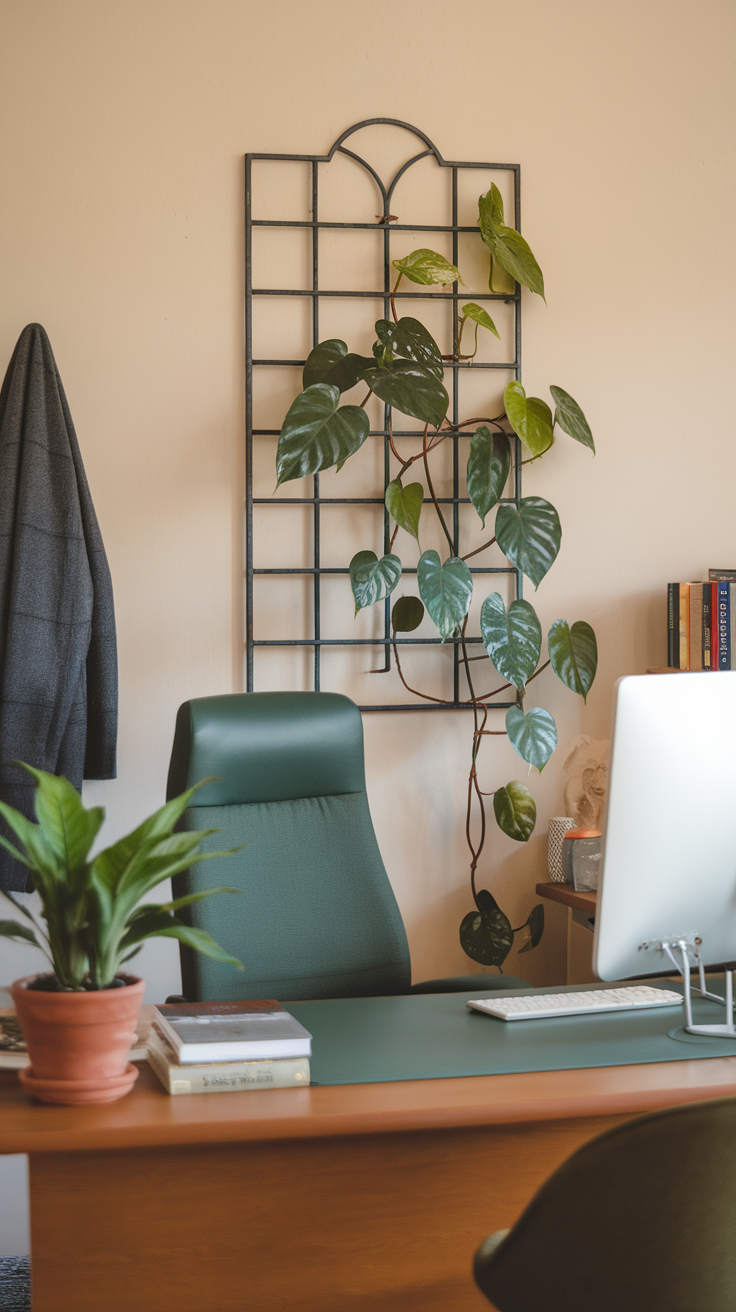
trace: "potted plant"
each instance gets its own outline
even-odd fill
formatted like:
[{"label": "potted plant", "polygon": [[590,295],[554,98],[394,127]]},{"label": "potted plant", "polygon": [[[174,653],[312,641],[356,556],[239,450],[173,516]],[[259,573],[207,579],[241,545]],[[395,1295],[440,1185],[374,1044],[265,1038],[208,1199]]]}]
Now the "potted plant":
[{"label": "potted plant", "polygon": [[35,824],[9,805],[0,802],[0,813],[15,836],[18,847],[0,834],[0,843],[27,868],[42,904],[41,921],[9,892],[4,894],[30,925],[14,920],[0,921],[0,936],[38,946],[49,959],[52,970],[14,981],[11,991],[32,1064],[18,1074],[26,1090],[43,1101],[58,1103],[104,1102],[118,1099],[130,1090],[139,1071],[127,1060],[146,984],[121,969],[140,949],[145,939],[161,936],[178,938],[192,948],[242,969],[241,963],[223,951],[207,932],[188,926],[175,915],[180,907],[216,892],[232,892],[236,889],[210,889],[166,903],[139,905],[141,899],[162,881],[205,859],[230,853],[200,852],[200,842],[215,829],[174,833],[174,828],[199,784],[164,805],[132,832],[90,859],[90,851],[106,814],[102,807],[85,808],[77,791],[67,780],[18,762],[36,779]]}]

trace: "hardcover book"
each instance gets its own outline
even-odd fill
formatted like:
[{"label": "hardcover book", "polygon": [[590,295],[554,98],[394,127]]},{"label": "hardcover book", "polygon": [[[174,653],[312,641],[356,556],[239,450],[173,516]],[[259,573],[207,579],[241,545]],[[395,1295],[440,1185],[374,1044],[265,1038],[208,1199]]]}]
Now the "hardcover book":
[{"label": "hardcover book", "polygon": [[231,1002],[179,1003],[160,1004],[155,1010],[153,1020],[174,1050],[178,1064],[225,1062],[242,1059],[255,1060],[294,1057],[309,1057],[311,1053],[311,1034],[275,1000]]},{"label": "hardcover book", "polygon": [[148,1042],[148,1062],[169,1094],[212,1093],[259,1089],[294,1087],[307,1087],[310,1082],[310,1063],[307,1057],[216,1063],[207,1063],[179,1065],[175,1052],[158,1029],[153,1025]]},{"label": "hardcover book", "polygon": [[731,670],[730,619],[730,602],[729,583],[725,581],[717,581],[718,597],[718,670]]},{"label": "hardcover book", "polygon": [[690,583],[679,583],[679,668],[685,670],[690,669]]},{"label": "hardcover book", "polygon": [[691,582],[689,588],[689,669],[699,671],[703,669],[703,582]]},{"label": "hardcover book", "polygon": [[702,670],[708,670],[712,669],[712,591],[713,585],[710,581],[702,584],[703,591],[702,612]]},{"label": "hardcover book", "polygon": [[669,583],[667,598],[667,620],[668,624],[667,635],[667,663],[669,667],[679,668],[679,583]]}]

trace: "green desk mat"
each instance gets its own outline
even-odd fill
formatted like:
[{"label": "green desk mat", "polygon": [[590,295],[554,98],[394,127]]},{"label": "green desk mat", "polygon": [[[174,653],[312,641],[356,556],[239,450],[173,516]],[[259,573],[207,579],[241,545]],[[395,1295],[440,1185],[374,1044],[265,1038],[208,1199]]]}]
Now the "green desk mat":
[{"label": "green desk mat", "polygon": [[[683,1008],[672,1007],[507,1023],[467,1008],[467,999],[495,996],[480,988],[471,993],[321,1000],[286,1004],[289,1010],[313,1035],[311,1069],[313,1085],[334,1085],[616,1066],[736,1055],[736,1040],[713,1039],[683,1034]],[[723,1023],[724,1011],[718,1004],[694,998],[693,1007],[695,1023]],[[568,985],[554,988],[514,990],[504,996],[572,991]],[[659,980],[650,982],[679,992],[677,985]],[[577,986],[576,991],[605,985]],[[715,993],[719,985],[708,982]]]}]

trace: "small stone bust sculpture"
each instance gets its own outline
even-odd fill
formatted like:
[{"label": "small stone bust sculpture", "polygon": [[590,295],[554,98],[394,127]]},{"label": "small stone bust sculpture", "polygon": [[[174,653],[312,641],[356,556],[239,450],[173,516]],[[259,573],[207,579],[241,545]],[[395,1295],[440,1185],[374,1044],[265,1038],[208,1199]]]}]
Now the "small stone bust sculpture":
[{"label": "small stone bust sculpture", "polygon": [[610,751],[610,740],[594,740],[587,735],[580,735],[572,741],[563,767],[565,812],[574,818],[580,827],[602,829]]}]

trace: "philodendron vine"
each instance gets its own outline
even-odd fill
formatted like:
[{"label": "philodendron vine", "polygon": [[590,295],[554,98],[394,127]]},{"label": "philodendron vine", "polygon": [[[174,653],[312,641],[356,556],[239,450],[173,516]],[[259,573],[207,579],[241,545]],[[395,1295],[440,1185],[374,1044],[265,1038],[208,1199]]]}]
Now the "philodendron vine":
[{"label": "philodendron vine", "polygon": [[[396,635],[416,630],[426,611],[444,640],[459,639],[474,722],[469,779],[466,828],[474,909],[463,918],[459,935],[465,953],[477,962],[501,968],[519,931],[528,930],[521,952],[536,946],[544,929],[543,907],[535,906],[525,924],[514,929],[489,890],[477,887],[477,869],[488,831],[485,798],[491,797],[496,824],[512,840],[528,842],[536,823],[536,804],[526,784],[517,780],[483,791],[478,776],[479,754],[485,737],[504,732],[523,761],[541,772],[557,746],[557,729],[551,713],[539,706],[523,709],[527,685],[549,667],[567,688],[586,699],[598,665],[595,633],[586,621],[555,620],[547,634],[547,658],[542,660],[543,632],[533,605],[523,598],[506,605],[497,591],[484,598],[480,616],[481,637],[487,656],[503,682],[489,692],[477,691],[471,663],[487,658],[468,655],[466,633],[474,583],[467,560],[497,544],[507,559],[538,587],[558,555],[562,530],[556,509],[540,496],[501,500],[514,462],[509,433],[516,432],[528,453],[521,463],[537,460],[553,446],[556,428],[594,452],[594,439],[582,409],[563,388],[550,386],[555,413],[543,399],[528,397],[519,381],[508,382],[502,412],[494,417],[476,417],[455,425],[446,418],[450,399],[442,381],[445,362],[474,360],[479,328],[499,335],[486,309],[471,301],[461,306],[454,355],[444,357],[432,336],[416,317],[398,317],[391,294],[392,321],[381,318],[375,325],[376,338],[370,357],[350,352],[343,340],[331,339],[314,346],[303,369],[303,389],[290,406],[280,433],[276,459],[278,485],[344,463],[360,449],[370,433],[366,404],[371,395],[425,426],[422,438],[413,454],[399,455],[389,417],[389,442],[397,467],[385,490],[385,504],[394,525],[388,552],[379,559],[371,550],[359,551],[349,563],[355,613],[392,595],[402,576],[402,561],[393,549],[400,529],[418,542],[424,504],[431,505],[450,552],[444,561],[435,549],[421,552],[416,573],[419,595],[401,595],[392,606],[393,651],[399,676],[407,690],[428,701],[443,702],[410,686],[400,661]],[[471,431],[466,474],[468,497],[485,530],[489,515],[495,511],[494,534],[480,547],[459,558],[434,488],[430,458],[446,438]],[[495,184],[479,201],[479,235],[490,252],[489,288],[493,291],[496,265],[518,282],[544,298],[543,273],[522,234],[504,224],[503,200]],[[398,275],[393,293],[404,278],[419,285],[463,283],[458,269],[433,250],[419,249],[393,262]],[[490,699],[511,688],[516,702],[507,711],[504,730],[487,729]],[[358,404],[341,404],[341,398],[359,385],[367,390]],[[406,478],[417,462],[423,469],[426,485]],[[473,334],[472,352],[463,354],[465,331]]]}]

